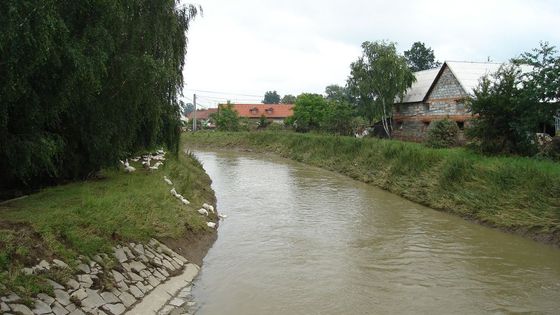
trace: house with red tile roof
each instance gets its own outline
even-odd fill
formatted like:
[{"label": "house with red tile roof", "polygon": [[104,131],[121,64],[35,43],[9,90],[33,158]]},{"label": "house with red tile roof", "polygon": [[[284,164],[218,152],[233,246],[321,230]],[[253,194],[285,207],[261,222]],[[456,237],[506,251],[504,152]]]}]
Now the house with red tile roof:
[{"label": "house with red tile roof", "polygon": [[[209,108],[207,109],[200,109],[196,110],[196,119],[199,120],[207,120],[209,119],[211,114],[216,113],[218,110],[218,108]],[[187,115],[187,117],[188,121],[192,121],[194,114],[194,112],[192,112]]]},{"label": "house with red tile roof", "polygon": [[211,115],[218,112],[218,108],[210,108],[206,109],[200,109],[196,110],[196,116],[194,112],[192,112],[187,115],[185,120],[188,125],[189,121],[192,126],[192,119],[194,118],[198,121],[197,125],[201,126],[203,128],[207,128],[211,129],[215,128],[215,125],[210,121]]},{"label": "house with red tile roof", "polygon": [[[263,116],[272,121],[278,123],[283,123],[284,119],[293,115],[293,104],[231,104],[233,110],[237,111],[239,117],[244,117],[257,120]],[[229,106],[227,104],[220,104],[219,107]]]}]

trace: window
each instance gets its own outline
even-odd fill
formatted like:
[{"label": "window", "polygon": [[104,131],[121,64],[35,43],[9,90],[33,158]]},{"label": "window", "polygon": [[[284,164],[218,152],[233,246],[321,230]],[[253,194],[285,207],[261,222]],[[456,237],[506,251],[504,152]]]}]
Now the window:
[{"label": "window", "polygon": [[425,111],[429,111],[430,109],[430,105],[429,103],[425,103],[423,104],[424,110]]}]

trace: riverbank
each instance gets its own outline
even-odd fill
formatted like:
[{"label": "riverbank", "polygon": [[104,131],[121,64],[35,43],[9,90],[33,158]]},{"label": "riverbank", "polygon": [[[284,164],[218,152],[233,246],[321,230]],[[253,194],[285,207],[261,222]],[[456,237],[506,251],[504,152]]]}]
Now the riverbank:
[{"label": "riverbank", "polygon": [[[42,293],[53,295],[53,287],[50,280],[58,279],[63,285],[75,275],[80,273],[80,265],[95,265],[94,257],[107,257],[95,268],[106,276],[101,277],[95,274],[89,274],[100,278],[107,288],[115,287],[114,279],[106,275],[117,264],[115,252],[121,245],[146,244],[153,238],[162,242],[174,253],[180,254],[190,262],[200,265],[204,256],[216,238],[216,231],[206,225],[207,219],[196,211],[205,203],[215,204],[215,198],[210,179],[194,156],[182,153],[176,158],[169,157],[158,170],[149,171],[136,164],[137,172],[125,173],[121,170],[103,170],[96,179],[46,189],[29,197],[0,205],[0,296],[14,294],[19,298],[17,302],[32,307],[32,298]],[[186,205],[170,194],[171,187],[163,179],[165,175],[171,180],[175,189],[189,200],[190,204]],[[64,262],[69,268],[40,268],[56,260]],[[210,214],[209,220],[217,222],[216,214]],[[101,284],[93,282],[93,287]]]},{"label": "riverbank", "polygon": [[301,134],[280,132],[226,133],[210,132],[183,135],[183,140],[187,145],[214,148],[241,148],[261,152],[275,153],[287,158],[334,171],[349,176],[354,179],[380,187],[408,199],[435,209],[446,211],[491,227],[522,235],[544,243],[560,246],[560,168],[560,164],[524,158],[506,157],[484,157],[462,149],[431,149],[420,144],[368,138],[362,139],[324,135]]}]

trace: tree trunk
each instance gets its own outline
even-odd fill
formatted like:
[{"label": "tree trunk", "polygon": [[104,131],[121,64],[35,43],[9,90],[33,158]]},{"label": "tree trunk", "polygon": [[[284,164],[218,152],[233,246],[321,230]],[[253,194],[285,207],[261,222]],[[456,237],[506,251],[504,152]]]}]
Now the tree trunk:
[{"label": "tree trunk", "polygon": [[388,122],[387,121],[387,116],[385,104],[385,100],[382,99],[382,110],[383,108],[382,121],[383,127],[389,139],[391,139],[390,127]]}]

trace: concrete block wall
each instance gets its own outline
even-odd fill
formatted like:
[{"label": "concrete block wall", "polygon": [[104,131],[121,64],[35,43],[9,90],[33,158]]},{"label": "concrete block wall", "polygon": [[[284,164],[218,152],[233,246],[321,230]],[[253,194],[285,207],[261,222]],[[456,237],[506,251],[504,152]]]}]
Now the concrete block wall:
[{"label": "concrete block wall", "polygon": [[443,71],[436,84],[432,90],[428,98],[431,99],[461,98],[467,96],[466,92],[464,90],[459,82],[447,66]]},{"label": "concrete block wall", "polygon": [[[432,121],[447,119],[446,118],[460,122],[466,121],[470,116],[462,99],[468,95],[448,67],[446,67],[437,81],[429,95],[426,102],[422,102],[405,104],[400,104],[395,106],[394,118],[397,126],[394,131],[393,136],[398,139],[410,141],[425,141],[428,129]],[[462,132],[460,137],[463,138]]]},{"label": "concrete block wall", "polygon": [[416,142],[421,142],[425,140],[427,136],[427,131],[429,127],[430,122],[425,122],[418,120],[409,120],[395,123],[393,133],[393,137],[397,139]]}]

